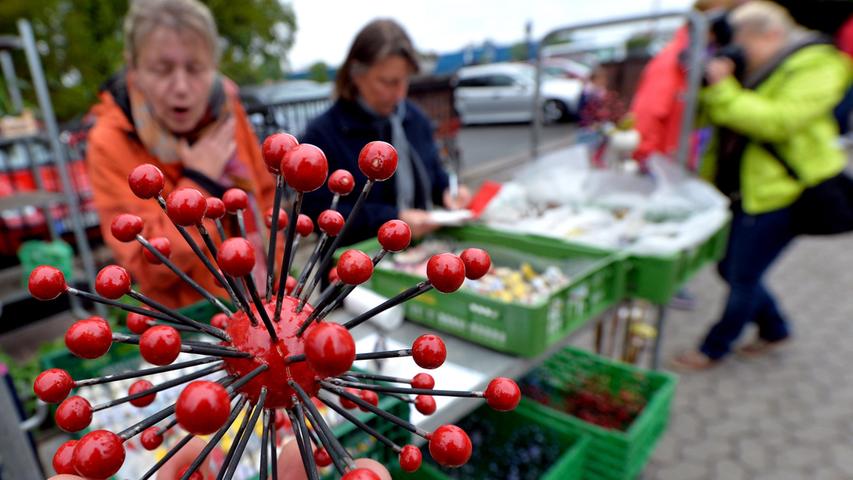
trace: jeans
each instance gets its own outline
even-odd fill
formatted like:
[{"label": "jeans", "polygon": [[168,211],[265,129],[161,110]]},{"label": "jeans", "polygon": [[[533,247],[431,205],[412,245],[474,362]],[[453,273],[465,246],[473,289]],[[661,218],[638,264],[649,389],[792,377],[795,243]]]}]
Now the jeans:
[{"label": "jeans", "polygon": [[719,273],[730,289],[722,317],[709,331],[699,350],[712,359],[718,359],[729,353],[733,344],[749,322],[756,322],[760,338],[769,341],[778,341],[790,336],[789,328],[773,297],[764,284],[763,277],[768,268],[795,236],[792,227],[790,209],[786,208],[763,214],[751,215],[744,213],[738,206],[733,211],[732,227],[726,254],[718,266]]}]

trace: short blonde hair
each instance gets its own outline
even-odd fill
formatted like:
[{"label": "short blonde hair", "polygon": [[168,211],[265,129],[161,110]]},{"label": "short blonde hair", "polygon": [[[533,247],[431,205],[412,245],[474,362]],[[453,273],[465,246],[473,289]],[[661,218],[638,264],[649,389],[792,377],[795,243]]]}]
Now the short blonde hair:
[{"label": "short blonde hair", "polygon": [[166,27],[178,32],[190,31],[197,34],[208,46],[213,54],[214,62],[218,62],[219,54],[218,31],[212,15],[208,7],[196,0],[132,0],[129,11],[124,21],[125,58],[130,65],[134,65],[141,47],[147,36],[157,28]]},{"label": "short blonde hair", "polygon": [[777,31],[782,33],[788,35],[797,28],[797,24],[786,9],[777,3],[765,0],[753,0],[742,5],[734,9],[729,16],[729,21],[735,29],[741,28],[745,28],[758,33],[765,33],[771,31]]},{"label": "short blonde hair", "polygon": [[702,12],[706,12],[710,10],[723,9],[730,9],[736,4],[737,0],[695,0],[693,7],[694,9]]}]

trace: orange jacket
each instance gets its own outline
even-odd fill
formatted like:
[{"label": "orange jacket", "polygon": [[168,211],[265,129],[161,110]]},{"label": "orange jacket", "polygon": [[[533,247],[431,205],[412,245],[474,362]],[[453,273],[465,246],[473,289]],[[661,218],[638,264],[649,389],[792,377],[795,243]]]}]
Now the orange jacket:
[{"label": "orange jacket", "polygon": [[631,111],[635,120],[635,128],[641,133],[641,142],[634,154],[635,159],[642,161],[655,152],[669,156],[674,155],[678,142],[684,103],[681,97],[686,88],[686,73],[679,60],[681,54],[687,46],[689,38],[687,28],[681,27],[666,47],[647,64],[642,73],[631,107]]},{"label": "orange jacket", "polygon": [[[118,264],[126,268],[142,293],[170,307],[183,307],[202,299],[199,295],[164,265],[151,265],[143,256],[139,242],[121,243],[110,234],[110,225],[114,217],[122,213],[130,213],[140,216],[144,222],[143,237],[148,238],[164,236],[170,240],[172,251],[170,259],[182,270],[216,296],[227,298],[225,291],[216,286],[213,277],[192,251],[155,200],[142,200],[135,196],[128,187],[127,178],[132,169],[144,163],[152,163],[161,169],[165,176],[164,198],[173,190],[180,187],[193,187],[209,195],[201,186],[183,176],[181,164],[165,165],[149,153],[133,134],[133,126],[110,94],[104,91],[100,96],[101,102],[94,107],[91,112],[97,119],[88,136],[87,162],[93,190],[94,202],[101,220],[101,231],[106,243],[111,249]],[[274,181],[263,161],[258,141],[236,96],[230,96],[231,110],[236,117],[235,136],[238,159],[249,164],[256,197],[262,212],[271,207],[274,194]],[[204,244],[196,228],[187,228],[189,232],[205,252]],[[205,226],[218,243],[215,224],[205,219]]]}]

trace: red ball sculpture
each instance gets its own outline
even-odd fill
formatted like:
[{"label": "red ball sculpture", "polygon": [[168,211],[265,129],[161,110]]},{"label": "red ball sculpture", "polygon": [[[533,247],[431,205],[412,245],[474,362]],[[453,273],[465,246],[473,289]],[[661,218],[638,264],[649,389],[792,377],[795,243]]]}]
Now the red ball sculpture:
[{"label": "red ball sculpture", "polygon": [[427,395],[417,395],[414,402],[416,408],[421,414],[429,416],[433,414],[437,409],[436,401],[433,396]]},{"label": "red ball sculpture", "polygon": [[326,180],[328,172],[328,162],[324,153],[318,147],[308,144],[301,144],[287,151],[281,165],[281,171],[287,184],[297,191],[304,193],[316,190],[322,186]]},{"label": "red ball sculpture", "polygon": [[77,443],[77,440],[68,440],[61,445],[56,451],[52,460],[52,465],[56,474],[67,474],[76,475],[77,473],[73,461],[74,449]]},{"label": "red ball sculpture", "polygon": [[248,195],[244,190],[237,188],[231,188],[223,194],[222,198],[225,208],[228,213],[234,214],[239,210],[244,210],[248,208],[249,200]]},{"label": "red ball sculpture", "polygon": [[520,401],[521,396],[521,392],[516,382],[507,378],[499,377],[492,380],[489,384],[484,394],[488,404],[495,410],[504,412],[514,410]]},{"label": "red ball sculpture", "polygon": [[252,270],[255,264],[255,251],[253,246],[248,240],[239,237],[235,237],[227,240],[221,244],[217,256],[217,262],[224,273],[234,277],[241,277],[249,274]]},{"label": "red ball sculpture", "polygon": [[346,328],[336,323],[323,322],[310,327],[305,337],[305,352],[309,365],[320,375],[324,377],[332,377],[340,375],[348,371],[352,366],[356,353],[355,343],[352,336]]},{"label": "red ball sculpture", "polygon": [[369,256],[358,250],[347,250],[340,257],[337,264],[337,275],[342,282],[349,285],[358,285],[367,281],[373,273],[373,263]]},{"label": "red ball sculpture", "polygon": [[176,329],[172,327],[163,325],[158,325],[147,330],[140,336],[139,343],[140,355],[147,361],[152,364],[161,366],[171,364],[177,357],[180,353],[182,344],[180,335]]},{"label": "red ball sculpture", "polygon": [[407,248],[410,244],[412,236],[411,230],[408,224],[401,220],[389,220],[382,225],[378,230],[377,239],[384,250],[391,252],[399,252]]},{"label": "red ball sculpture", "polygon": [[181,393],[176,403],[175,413],[179,424],[188,432],[198,435],[207,435],[217,431],[227,421],[230,411],[230,400],[226,389],[217,383],[208,381],[193,381]]},{"label": "red ball sculpture", "polygon": [[[161,254],[168,259],[171,255],[171,243],[167,237],[155,237],[148,240],[151,245]],[[146,248],[142,248],[143,255],[148,262],[152,264],[162,264],[161,260]]]},{"label": "red ball sculpture", "polygon": [[68,372],[64,370],[56,368],[51,368],[43,372],[37,376],[34,382],[34,392],[39,399],[47,403],[58,403],[66,398],[74,386],[74,381]]},{"label": "red ball sculpture", "polygon": [[200,224],[205,215],[207,202],[201,191],[191,188],[180,188],[171,192],[166,199],[166,212],[170,219],[177,225],[186,227]]},{"label": "red ball sculpture", "polygon": [[386,180],[392,176],[396,170],[398,161],[396,149],[391,145],[385,142],[379,141],[374,141],[365,145],[359,153],[358,162],[359,168],[366,177],[373,181],[382,181]]},{"label": "red ball sculpture", "polygon": [[108,265],[99,271],[96,277],[95,286],[97,292],[104,297],[111,299],[118,299],[131,291],[131,281],[130,276],[124,268],[116,265]]},{"label": "red ball sculpture", "polygon": [[[149,380],[138,380],[129,387],[128,395],[134,395],[153,388],[154,386]],[[137,407],[144,407],[150,405],[156,399],[156,393],[152,393],[130,401],[131,404]]]},{"label": "red ball sculpture", "polygon": [[113,219],[110,226],[111,234],[118,240],[125,243],[135,240],[136,236],[142,232],[144,226],[141,217],[130,214],[120,214]]},{"label": "red ball sculpture", "polygon": [[458,467],[464,465],[470,459],[472,452],[472,445],[470,439],[464,430],[454,425],[443,425],[434,431],[429,441],[429,450],[432,457],[441,465],[447,467]]},{"label": "red ball sculpture", "polygon": [[399,455],[399,462],[402,469],[407,472],[411,473],[417,471],[420,467],[422,463],[422,454],[419,448],[413,445],[407,445],[403,446]]},{"label": "red ball sculpture", "polygon": [[106,430],[97,430],[87,434],[79,440],[74,449],[74,465],[78,474],[88,478],[107,478],[113,475],[121,468],[126,455],[121,437]]},{"label": "red ball sculpture", "polygon": [[140,434],[140,442],[143,447],[147,450],[153,450],[160,446],[164,439],[163,435],[160,432],[159,427],[154,426],[146,429]]},{"label": "red ball sculpture", "polygon": [[31,272],[28,282],[28,288],[31,295],[40,300],[51,300],[56,298],[67,290],[67,285],[63,274],[58,268],[42,265],[37,267]]},{"label": "red ball sculpture", "polygon": [[209,219],[215,220],[216,219],[220,219],[225,216],[226,211],[226,207],[224,201],[218,198],[214,197],[207,197],[205,200],[206,204],[206,208],[204,216]]},{"label": "red ball sculpture", "polygon": [[78,357],[85,359],[95,359],[105,354],[110,348],[112,344],[112,332],[108,323],[102,318],[93,316],[83,320],[76,322],[67,330],[64,338],[66,346],[71,353]]},{"label": "red ball sculpture", "polygon": [[426,334],[419,337],[413,342],[412,349],[412,355],[415,362],[418,366],[428,369],[435,369],[442,365],[446,359],[447,351],[444,343],[439,336],[431,334]]},{"label": "red ball sculpture", "polygon": [[427,264],[427,276],[430,282],[436,290],[445,293],[450,293],[459,289],[465,280],[465,268],[464,263],[459,257],[449,253],[442,253],[431,257]]},{"label": "red ball sculpture", "polygon": [[165,179],[161,170],[155,166],[150,164],[144,164],[134,168],[128,177],[128,183],[130,188],[135,195],[142,199],[150,199],[158,196],[163,190],[165,183]]},{"label": "red ball sculpture", "polygon": [[268,170],[274,174],[279,174],[281,170],[281,164],[287,152],[299,144],[296,138],[292,135],[285,133],[276,133],[267,137],[264,141],[262,147],[262,152],[263,158]]},{"label": "red ball sculpture", "polygon": [[332,193],[344,196],[349,195],[352,191],[354,189],[355,183],[353,175],[349,171],[342,169],[338,169],[331,173],[328,180],[328,187]]},{"label": "red ball sculpture", "polygon": [[459,255],[464,264],[466,277],[473,280],[481,278],[491,269],[491,259],[488,253],[484,250],[477,248],[467,248]]},{"label": "red ball sculpture", "polygon": [[343,228],[345,221],[343,216],[338,212],[334,210],[324,210],[318,217],[317,222],[321,231],[332,237],[337,236]]},{"label": "red ball sculpture", "polygon": [[90,425],[92,418],[93,412],[91,404],[84,398],[80,396],[71,396],[60,403],[56,411],[54,419],[59,428],[70,433],[81,431]]}]

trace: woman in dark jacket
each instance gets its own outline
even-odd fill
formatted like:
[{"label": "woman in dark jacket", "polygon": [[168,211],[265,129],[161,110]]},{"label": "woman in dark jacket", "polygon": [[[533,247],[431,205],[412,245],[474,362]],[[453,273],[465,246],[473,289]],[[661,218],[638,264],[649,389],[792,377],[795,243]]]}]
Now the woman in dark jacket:
[{"label": "woman in dark jacket", "polygon": [[[451,197],[448,190],[448,177],[442,167],[433,138],[433,129],[429,120],[406,96],[410,76],[418,71],[417,57],[408,35],[395,21],[382,19],[372,21],[358,33],[336,78],[336,101],[331,108],[311,122],[300,142],[317,145],[328,157],[330,171],[343,168],[355,175],[356,187],[352,194],[341,199],[338,209],[347,217],[367,179],[358,169],[357,160],[361,148],[370,141],[381,140],[393,144],[398,152],[398,169],[394,176],[373,186],[358,217],[349,229],[343,244],[350,244],[375,235],[378,227],[390,219],[399,218],[409,224],[415,237],[423,236],[437,228],[427,211],[436,206],[455,208],[464,207],[470,199],[470,193],[463,186],[456,197]],[[306,196],[304,211],[314,218],[331,204],[331,194],[325,187]]]}]

